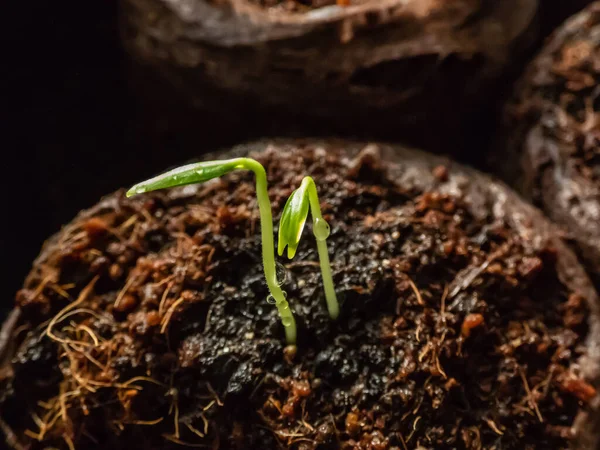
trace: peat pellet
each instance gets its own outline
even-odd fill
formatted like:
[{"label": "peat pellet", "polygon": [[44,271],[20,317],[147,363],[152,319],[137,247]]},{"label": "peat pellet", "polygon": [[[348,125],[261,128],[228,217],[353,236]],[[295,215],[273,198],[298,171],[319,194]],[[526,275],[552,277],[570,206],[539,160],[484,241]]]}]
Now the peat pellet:
[{"label": "peat pellet", "polygon": [[[489,101],[498,92],[497,80],[516,67],[537,36],[538,0],[475,1],[471,0],[434,1],[426,0],[271,1],[237,0],[124,0],[122,7],[122,34],[125,47],[133,57],[132,86],[140,91],[146,105],[156,102],[160,120],[177,129],[200,136],[212,129],[203,123],[229,123],[232,129],[277,133],[301,131],[315,133],[400,137],[448,150],[448,142],[478,133],[472,125],[490,105]],[[195,111],[210,112],[209,119],[202,115],[189,124],[190,116]]]},{"label": "peat pellet", "polygon": [[505,121],[505,133],[508,137],[507,145],[499,150],[494,157],[503,176],[563,228],[574,243],[595,279],[600,280],[600,102],[600,3],[596,2],[566,22],[553,36],[539,55],[530,65],[519,85],[513,100],[506,108]]},{"label": "peat pellet", "polygon": [[[487,449],[596,449],[598,444],[599,300],[585,273],[552,224],[503,185],[475,171],[424,153],[396,146],[340,141],[261,141],[210,156],[218,159],[250,154],[266,167],[275,220],[304,174],[315,178],[324,216],[332,228],[327,242],[341,315],[333,322],[327,312],[314,240],[307,229],[294,260],[279,259],[287,273],[282,286],[298,323],[297,348],[288,347],[276,309],[268,303],[261,263],[260,224],[251,172],[234,172],[216,181],[126,198],[123,191],[115,192],[78,216],[44,246],[17,298],[13,321],[1,330],[12,348],[3,351],[0,384],[0,423],[16,448],[157,449],[179,449],[182,445],[223,449]],[[103,233],[88,233],[91,223],[103,223]]]}]

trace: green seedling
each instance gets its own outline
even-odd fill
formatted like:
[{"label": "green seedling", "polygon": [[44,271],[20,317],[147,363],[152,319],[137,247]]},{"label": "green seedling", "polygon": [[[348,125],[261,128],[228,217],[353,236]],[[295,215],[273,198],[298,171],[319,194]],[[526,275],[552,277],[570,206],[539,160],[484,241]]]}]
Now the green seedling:
[{"label": "green seedling", "polygon": [[278,252],[281,257],[286,246],[288,259],[292,259],[295,255],[310,208],[313,220],[313,233],[316,240],[324,288],[328,311],[331,318],[336,319],[339,314],[339,306],[334,288],[326,240],[329,236],[330,232],[329,224],[323,219],[315,183],[311,177],[307,176],[302,181],[300,187],[293,192],[286,202],[280,221],[278,240]]},{"label": "green seedling", "polygon": [[264,167],[255,160],[248,158],[236,158],[228,160],[196,163],[178,168],[136,185],[127,192],[127,197],[151,191],[177,186],[200,183],[219,177],[235,170],[250,170],[255,174],[256,184],[256,193],[259,207],[261,230],[263,268],[266,281],[270,294],[268,300],[276,305],[282,322],[284,326],[287,342],[291,345],[295,344],[297,331],[294,317],[285,295],[277,281],[273,236],[273,223],[270,200],[268,194],[266,173]]}]

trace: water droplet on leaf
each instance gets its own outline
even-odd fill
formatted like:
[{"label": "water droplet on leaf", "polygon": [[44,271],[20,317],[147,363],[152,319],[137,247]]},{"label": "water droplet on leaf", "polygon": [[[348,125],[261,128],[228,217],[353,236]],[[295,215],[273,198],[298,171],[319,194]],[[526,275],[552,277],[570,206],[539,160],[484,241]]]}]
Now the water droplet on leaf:
[{"label": "water droplet on leaf", "polygon": [[266,299],[267,303],[271,304],[275,304],[276,302],[275,298],[271,295],[269,294]]}]

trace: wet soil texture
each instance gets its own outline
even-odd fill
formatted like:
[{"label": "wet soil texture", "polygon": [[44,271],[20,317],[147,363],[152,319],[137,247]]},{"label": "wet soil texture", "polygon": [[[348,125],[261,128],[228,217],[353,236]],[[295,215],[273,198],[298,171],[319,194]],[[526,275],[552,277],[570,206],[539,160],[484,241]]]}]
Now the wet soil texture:
[{"label": "wet soil texture", "polygon": [[593,449],[597,443],[598,417],[588,414],[598,405],[598,349],[585,343],[598,335],[598,298],[574,256],[561,242],[552,225],[503,186],[478,173],[414,151],[371,144],[299,141],[252,144],[216,157],[251,152],[266,167],[275,216],[306,173],[316,179],[324,215],[333,229],[328,241],[341,314],[335,323],[327,315],[315,245],[308,229],[293,262],[282,259],[283,288],[297,318],[299,339],[297,348],[286,347],[283,330],[275,308],[269,304],[260,259],[260,229],[252,174],[237,172],[201,186],[191,186],[127,199],[119,191],[81,214],[47,243],[17,298],[13,322],[5,327],[0,370],[0,424],[13,449],[177,449],[191,447],[226,450],[291,448],[300,450],[511,449]]}]

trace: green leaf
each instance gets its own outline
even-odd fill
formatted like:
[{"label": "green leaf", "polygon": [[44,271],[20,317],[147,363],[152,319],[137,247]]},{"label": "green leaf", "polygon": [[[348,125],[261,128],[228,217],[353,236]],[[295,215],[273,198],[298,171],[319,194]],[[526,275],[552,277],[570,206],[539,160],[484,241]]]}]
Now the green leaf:
[{"label": "green leaf", "polygon": [[214,178],[217,178],[241,166],[240,159],[232,159],[228,160],[203,162],[186,165],[172,170],[143,182],[137,184],[130,189],[126,194],[129,198],[134,195],[161,189],[204,182]]},{"label": "green leaf", "polygon": [[287,256],[291,260],[295,255],[309,211],[309,202],[305,186],[301,184],[301,187],[293,192],[288,199],[283,210],[280,222],[278,240],[278,254],[281,256],[285,247],[287,246]]}]

